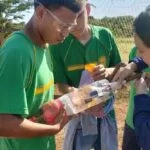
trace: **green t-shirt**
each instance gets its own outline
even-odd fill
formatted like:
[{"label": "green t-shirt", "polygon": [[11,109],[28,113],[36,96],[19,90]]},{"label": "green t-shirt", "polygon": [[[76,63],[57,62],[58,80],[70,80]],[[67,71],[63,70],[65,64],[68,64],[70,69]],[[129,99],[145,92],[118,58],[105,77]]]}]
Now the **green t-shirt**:
[{"label": "green t-shirt", "polygon": [[[50,58],[49,50],[37,46],[32,43],[24,33],[20,31],[21,32],[16,32],[10,36],[7,40],[3,45],[0,51],[0,93],[0,114],[14,114],[19,115],[26,118],[39,114],[39,108],[46,102],[53,99],[54,91],[54,82],[52,70],[52,62]],[[25,138],[0,138],[0,150],[55,150],[55,141],[54,136],[49,137]]]},{"label": "green t-shirt", "polygon": [[114,38],[111,32],[107,29],[103,27],[93,26],[91,26],[91,33],[92,35],[90,40],[84,45],[72,35],[71,34],[66,38],[64,42],[57,45],[53,45],[51,48],[51,54],[53,59],[54,69],[54,74],[55,82],[68,84],[71,86],[78,87],[82,71],[84,70],[86,64],[92,63],[99,64],[104,64],[106,68],[107,67],[111,67],[116,65],[117,64],[121,61],[117,46],[114,40]]},{"label": "green t-shirt", "polygon": [[119,63],[121,61],[117,46],[116,45],[114,38],[111,32],[107,29],[103,27],[93,26],[91,26],[91,33],[92,35],[90,40],[84,45],[72,35],[71,34],[66,38],[64,42],[57,45],[53,45],[50,50],[51,50],[51,54],[53,59],[54,70],[54,74],[55,82],[58,83],[62,83],[67,84],[71,86],[78,87],[79,85],[80,80],[82,72],[84,69],[86,64],[92,63],[99,64],[104,64],[105,67],[110,67],[114,66]]},{"label": "green t-shirt", "polygon": [[[134,106],[134,97],[136,93],[135,86],[134,87],[134,83],[133,80],[130,84],[131,86],[130,87],[130,91],[129,102],[128,109],[127,113],[126,120],[127,125],[133,129],[134,129],[133,120]],[[129,60],[130,60],[137,56],[137,50],[135,46],[131,51],[129,56]],[[150,73],[150,68],[146,68],[143,72]]]}]

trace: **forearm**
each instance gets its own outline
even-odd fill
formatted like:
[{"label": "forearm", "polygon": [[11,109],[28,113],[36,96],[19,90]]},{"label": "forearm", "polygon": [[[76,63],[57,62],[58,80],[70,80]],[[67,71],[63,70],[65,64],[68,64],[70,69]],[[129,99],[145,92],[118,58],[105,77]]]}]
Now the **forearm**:
[{"label": "forearm", "polygon": [[13,115],[0,115],[0,136],[7,137],[17,137],[28,138],[32,137],[47,136],[55,135],[59,130],[59,129],[58,125],[53,125],[53,126],[42,124],[32,122],[26,119],[24,119],[20,117]]}]

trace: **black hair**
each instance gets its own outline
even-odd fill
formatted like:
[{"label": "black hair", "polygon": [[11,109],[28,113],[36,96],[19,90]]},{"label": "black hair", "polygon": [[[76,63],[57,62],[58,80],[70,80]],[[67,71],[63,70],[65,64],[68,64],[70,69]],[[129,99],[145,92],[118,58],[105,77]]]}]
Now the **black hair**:
[{"label": "black hair", "polygon": [[75,13],[78,13],[81,9],[83,5],[86,1],[87,0],[52,0],[54,1],[50,0],[52,1],[44,0],[34,0],[34,8],[36,9],[40,4],[41,2],[43,5],[43,6],[52,10],[58,9],[59,8],[63,6],[66,7]]},{"label": "black hair", "polygon": [[150,5],[144,10],[146,11],[141,12],[138,16],[134,21],[133,25],[134,29],[134,31],[140,38],[149,49],[150,47]]},{"label": "black hair", "polygon": [[[53,11],[54,10],[58,9],[62,6],[58,4],[49,5],[43,4],[44,7]],[[34,2],[34,7],[35,11],[36,9],[40,4],[36,2]]]}]

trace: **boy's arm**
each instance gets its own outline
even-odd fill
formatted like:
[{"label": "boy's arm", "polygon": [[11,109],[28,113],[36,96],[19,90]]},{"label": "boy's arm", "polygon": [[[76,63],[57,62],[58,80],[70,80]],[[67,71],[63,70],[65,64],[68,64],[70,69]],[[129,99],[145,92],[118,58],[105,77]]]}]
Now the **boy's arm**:
[{"label": "boy's arm", "polygon": [[35,123],[31,121],[15,115],[1,114],[0,115],[0,136],[3,137],[7,137],[24,138],[36,137],[45,136],[49,136],[54,135],[60,131],[67,122],[68,120],[68,119],[65,115],[61,122],[55,125],[51,126],[52,125],[48,125],[37,123]]}]

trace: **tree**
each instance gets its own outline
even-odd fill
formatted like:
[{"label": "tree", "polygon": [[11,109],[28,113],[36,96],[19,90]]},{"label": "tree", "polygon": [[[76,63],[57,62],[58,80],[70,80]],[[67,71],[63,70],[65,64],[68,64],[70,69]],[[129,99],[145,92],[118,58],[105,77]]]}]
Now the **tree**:
[{"label": "tree", "polygon": [[15,30],[18,30],[18,27],[22,27],[20,26],[24,23],[23,22],[19,25],[15,26],[13,22],[14,20],[19,22],[19,20],[22,20],[24,16],[20,14],[22,13],[20,12],[23,12],[27,10],[31,7],[32,3],[31,0],[0,0],[0,32],[6,34],[10,33]]},{"label": "tree", "polygon": [[120,37],[132,37],[132,28],[134,17],[130,16],[121,16],[119,17],[105,17],[101,19],[97,19],[93,17],[89,17],[89,23],[94,25],[107,27],[108,28],[113,32],[115,36]]}]

